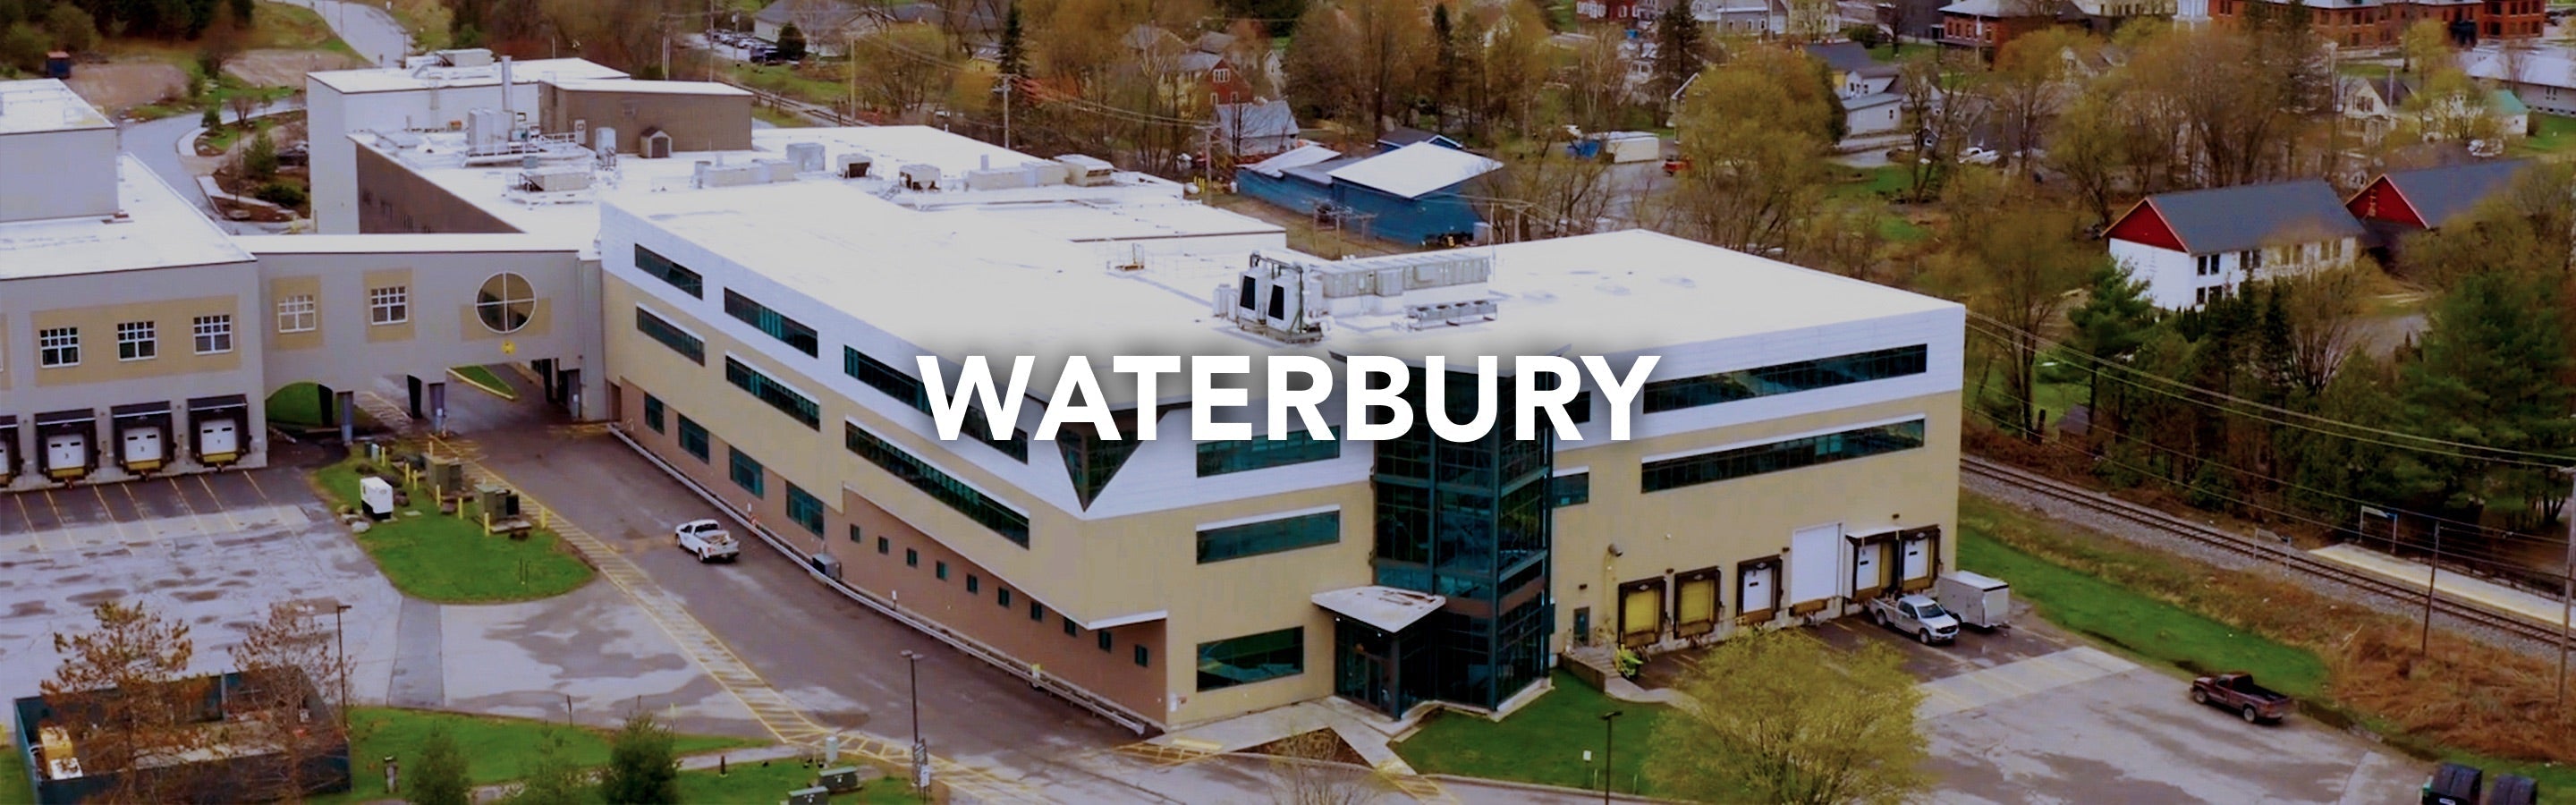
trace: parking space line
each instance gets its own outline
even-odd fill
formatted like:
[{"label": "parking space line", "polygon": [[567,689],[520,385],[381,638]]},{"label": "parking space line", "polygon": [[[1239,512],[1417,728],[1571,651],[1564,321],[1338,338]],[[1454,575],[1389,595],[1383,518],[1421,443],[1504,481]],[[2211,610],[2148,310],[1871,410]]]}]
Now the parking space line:
[{"label": "parking space line", "polygon": [[38,528],[33,520],[26,503],[28,496],[21,494],[11,496],[12,505],[20,516],[21,521],[25,523],[28,529],[27,533],[34,544],[37,551],[40,555],[49,555],[50,551],[46,547],[41,537],[44,529]]},{"label": "parking space line", "polygon": [[82,550],[82,543],[69,520],[63,514],[59,503],[52,493],[53,489],[40,490],[55,521],[55,529],[65,535],[69,548],[76,551]]},{"label": "parking space line", "polygon": [[220,536],[197,511],[195,506],[187,499],[186,489],[174,475],[169,478],[171,490],[180,507],[198,534],[203,537],[208,549],[216,548]]},{"label": "parking space line", "polygon": [[[142,553],[135,550],[133,543],[129,541],[122,523],[116,516],[111,504],[99,485],[93,485],[89,487],[101,504],[103,516],[114,533],[117,542],[130,557],[142,558]],[[147,536],[146,543],[150,541]]]},{"label": "parking space line", "polygon": [[221,498],[205,474],[200,474],[195,477],[208,494],[215,510],[220,513],[234,533],[242,533],[246,531],[238,519],[233,517],[229,507],[224,505]]}]

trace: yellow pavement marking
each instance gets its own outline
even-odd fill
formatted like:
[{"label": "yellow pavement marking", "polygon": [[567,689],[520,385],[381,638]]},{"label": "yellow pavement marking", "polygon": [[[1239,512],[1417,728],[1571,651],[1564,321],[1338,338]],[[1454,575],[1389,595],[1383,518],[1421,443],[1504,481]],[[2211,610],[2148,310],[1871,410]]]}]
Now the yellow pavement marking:
[{"label": "yellow pavement marking", "polygon": [[138,516],[138,523],[142,523],[148,540],[164,543],[175,554],[176,547],[173,540],[159,528],[149,524],[154,520],[163,518],[150,517],[132,490],[136,483],[129,482],[117,485],[129,501]]},{"label": "yellow pavement marking", "polygon": [[26,497],[22,495],[14,499],[22,520],[28,529],[28,534],[40,555],[49,555],[50,551],[46,548],[41,538],[43,530],[36,527],[32,520],[32,515],[27,511]]},{"label": "yellow pavement marking", "polygon": [[1461,802],[1436,781],[1416,774],[1404,774],[1381,769],[1381,775],[1398,791],[1420,802],[1451,805]]},{"label": "yellow pavement marking", "polygon": [[207,492],[214,503],[216,511],[222,516],[233,533],[238,534],[244,531],[242,525],[230,512],[229,507],[223,506],[219,495],[212,485],[206,474],[197,474],[195,477]]},{"label": "yellow pavement marking", "polygon": [[209,547],[214,547],[218,536],[198,514],[194,506],[187,501],[184,487],[175,476],[167,477],[174,495],[197,533],[205,538]]},{"label": "yellow pavement marking", "polygon": [[56,520],[57,524],[56,528],[64,534],[71,549],[78,552],[81,548],[81,543],[71,528],[72,524],[64,517],[52,493],[52,488],[39,490]]},{"label": "yellow pavement marking", "polygon": [[[631,600],[720,687],[742,704],[763,727],[785,744],[819,747],[828,736],[841,735],[841,751],[904,768],[912,762],[910,746],[870,735],[839,732],[814,720],[810,713],[772,685],[686,610],[685,606],[624,555],[521,489],[522,506],[569,544],[591,558],[598,571]],[[936,778],[978,802],[1048,802],[1034,787],[933,755],[931,760]],[[469,476],[520,489],[498,473],[471,458],[463,458]],[[428,444],[460,453],[477,452],[469,440],[430,437]]]},{"label": "yellow pavement marking", "polygon": [[101,504],[103,518],[107,521],[114,532],[118,543],[129,556],[140,558],[141,554],[135,551],[132,543],[128,541],[121,523],[115,517],[102,488],[96,484],[89,487]]}]

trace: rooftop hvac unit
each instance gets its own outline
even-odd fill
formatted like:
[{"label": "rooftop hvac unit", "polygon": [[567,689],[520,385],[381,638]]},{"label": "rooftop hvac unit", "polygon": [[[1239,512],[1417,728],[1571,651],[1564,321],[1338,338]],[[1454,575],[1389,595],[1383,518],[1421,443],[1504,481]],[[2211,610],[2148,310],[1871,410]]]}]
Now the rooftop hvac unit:
[{"label": "rooftop hvac unit", "polygon": [[819,173],[825,171],[825,147],[819,143],[790,143],[785,150],[787,160],[794,165],[796,173]]},{"label": "rooftop hvac unit", "polygon": [[968,172],[963,179],[967,190],[997,190],[1032,186],[1035,175],[1032,171],[1008,168],[979,170]]},{"label": "rooftop hvac unit", "polygon": [[601,127],[591,131],[594,153],[603,156],[613,156],[617,151],[617,130],[612,127]]},{"label": "rooftop hvac unit", "polygon": [[835,160],[835,171],[843,178],[853,179],[867,177],[872,166],[872,159],[864,154],[846,153],[838,156]]},{"label": "rooftop hvac unit", "polygon": [[761,184],[767,181],[767,167],[757,164],[720,165],[704,161],[696,163],[694,177],[694,186],[701,188],[714,188]]},{"label": "rooftop hvac unit", "polygon": [[936,166],[924,164],[911,164],[901,167],[900,174],[903,184],[906,188],[914,190],[927,190],[936,188],[942,173]]},{"label": "rooftop hvac unit", "polygon": [[1407,306],[1406,315],[1415,330],[1437,326],[1458,324],[1473,321],[1491,321],[1499,309],[1491,298],[1469,301]]},{"label": "rooftop hvac unit", "polygon": [[759,177],[769,183],[792,182],[799,171],[796,164],[788,160],[765,159],[756,159],[752,163]]},{"label": "rooftop hvac unit", "polygon": [[498,109],[472,109],[466,113],[465,128],[469,156],[480,156],[502,153],[509,139],[512,126],[509,117]]},{"label": "rooftop hvac unit", "polygon": [[450,67],[476,67],[489,66],[494,63],[494,54],[489,49],[481,48],[437,50],[431,54],[437,57],[440,65]]},{"label": "rooftop hvac unit", "polygon": [[593,177],[588,169],[576,166],[560,166],[526,171],[521,174],[519,186],[525,192],[549,193],[568,192],[591,188]]},{"label": "rooftop hvac unit", "polygon": [[1217,285],[1212,302],[1212,314],[1221,318],[1231,318],[1231,313],[1236,303],[1237,294],[1236,285],[1228,283]]},{"label": "rooftop hvac unit", "polygon": [[1109,184],[1115,171],[1113,164],[1098,158],[1085,155],[1072,154],[1057,157],[1055,161],[1065,166],[1069,170],[1068,182],[1077,186],[1096,186]]}]

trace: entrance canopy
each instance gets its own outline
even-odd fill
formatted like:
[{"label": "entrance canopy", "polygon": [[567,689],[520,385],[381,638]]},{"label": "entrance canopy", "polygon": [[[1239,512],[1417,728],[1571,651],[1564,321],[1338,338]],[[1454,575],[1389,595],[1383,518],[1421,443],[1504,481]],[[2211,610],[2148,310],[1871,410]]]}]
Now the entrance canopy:
[{"label": "entrance canopy", "polygon": [[1314,594],[1310,599],[1317,605],[1335,613],[1354,619],[1391,634],[1401,631],[1442,606],[1446,599],[1442,596],[1382,586],[1362,586]]}]

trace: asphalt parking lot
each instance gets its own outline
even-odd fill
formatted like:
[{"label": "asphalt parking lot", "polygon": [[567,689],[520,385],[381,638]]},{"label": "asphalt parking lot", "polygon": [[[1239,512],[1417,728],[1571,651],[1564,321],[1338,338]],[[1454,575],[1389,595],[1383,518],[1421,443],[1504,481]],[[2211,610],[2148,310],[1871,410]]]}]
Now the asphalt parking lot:
[{"label": "asphalt parking lot", "polygon": [[1968,629],[1953,646],[1924,646],[1855,617],[1821,627],[1819,635],[1839,646],[1881,641],[1905,653],[1908,668],[1925,680],[1926,699],[1917,713],[1933,754],[1932,769],[1943,780],[1934,801],[1945,803],[2214,802],[2413,803],[2430,766],[2298,715],[2276,725],[2248,725],[2226,712],[2189,702],[2188,679],[2178,673],[2139,665],[2056,629],[2022,607],[2012,628],[1986,634]]}]

